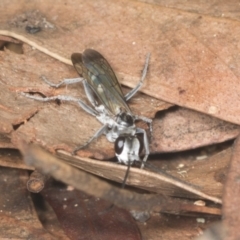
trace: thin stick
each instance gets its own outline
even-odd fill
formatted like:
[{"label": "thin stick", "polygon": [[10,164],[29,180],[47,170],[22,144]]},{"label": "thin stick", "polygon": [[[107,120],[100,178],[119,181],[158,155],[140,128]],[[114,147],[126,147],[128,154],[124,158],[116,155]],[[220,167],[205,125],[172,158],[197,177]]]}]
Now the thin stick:
[{"label": "thin stick", "polygon": [[47,175],[42,174],[36,170],[32,172],[29,179],[27,183],[27,188],[30,192],[37,193],[41,191],[43,189],[46,182],[49,178]]}]

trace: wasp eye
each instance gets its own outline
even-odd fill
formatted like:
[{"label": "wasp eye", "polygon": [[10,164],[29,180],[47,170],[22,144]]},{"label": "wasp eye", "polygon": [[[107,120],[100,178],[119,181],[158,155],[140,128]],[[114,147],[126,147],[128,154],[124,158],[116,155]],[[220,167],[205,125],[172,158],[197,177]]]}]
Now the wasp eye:
[{"label": "wasp eye", "polygon": [[125,138],[123,137],[118,137],[115,142],[115,147],[114,145],[115,149],[115,153],[117,154],[121,154],[123,150],[125,141]]}]

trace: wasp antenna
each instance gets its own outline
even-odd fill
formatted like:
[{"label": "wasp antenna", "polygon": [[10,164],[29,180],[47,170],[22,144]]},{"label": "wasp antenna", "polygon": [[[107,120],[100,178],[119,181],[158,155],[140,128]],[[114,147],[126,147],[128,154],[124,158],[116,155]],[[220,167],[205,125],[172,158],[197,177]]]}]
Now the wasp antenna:
[{"label": "wasp antenna", "polygon": [[126,188],[125,187],[126,182],[130,171],[131,162],[129,160],[128,162],[128,167],[126,172],[125,175],[122,185],[122,189]]}]

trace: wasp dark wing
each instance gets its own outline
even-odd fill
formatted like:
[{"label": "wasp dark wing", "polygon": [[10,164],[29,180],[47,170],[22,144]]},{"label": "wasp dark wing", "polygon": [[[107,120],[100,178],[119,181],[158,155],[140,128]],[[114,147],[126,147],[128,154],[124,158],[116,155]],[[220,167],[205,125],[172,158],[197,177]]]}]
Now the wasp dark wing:
[{"label": "wasp dark wing", "polygon": [[123,111],[131,113],[131,111],[124,99],[124,96],[120,85],[111,67],[105,58],[101,54],[94,50],[90,49],[86,49],[82,54],[76,53],[72,54],[71,58],[74,66],[77,71],[83,78],[87,80],[88,83],[92,88],[95,93],[103,105],[112,113],[116,115]]}]

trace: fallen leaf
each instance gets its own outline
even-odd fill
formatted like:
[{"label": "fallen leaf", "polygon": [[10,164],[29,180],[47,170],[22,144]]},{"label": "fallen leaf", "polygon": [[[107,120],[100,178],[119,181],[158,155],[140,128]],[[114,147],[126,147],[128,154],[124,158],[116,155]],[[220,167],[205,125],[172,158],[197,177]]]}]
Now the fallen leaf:
[{"label": "fallen leaf", "polygon": [[207,115],[187,109],[181,108],[174,108],[163,113],[158,117],[153,120],[153,130],[154,132],[151,147],[151,153],[168,152],[182,151],[184,150],[195,149],[199,147],[210,145],[226,141],[237,137],[240,131],[240,127],[237,125],[229,123]]},{"label": "fallen leaf", "polygon": [[92,197],[74,189],[68,190],[67,186],[62,186],[59,184],[48,184],[41,194],[47,200],[54,210],[62,227],[70,239],[79,239],[79,235],[83,239],[88,239],[92,238],[97,239],[114,239],[114,240],[127,238],[130,239],[141,239],[140,232],[136,223],[129,212],[125,210],[112,205],[111,203],[98,198]]},{"label": "fallen leaf", "polygon": [[[146,163],[146,171],[138,168],[131,168],[127,179],[126,184],[147,190],[151,192],[157,192],[169,196],[193,198],[199,198],[211,199],[217,197],[221,199],[224,179],[224,174],[228,167],[230,159],[231,149],[229,149],[204,160],[188,162],[188,165],[180,169],[175,166],[172,170],[163,170],[156,165],[151,164],[150,167]],[[72,157],[64,151],[59,151],[58,153],[60,157],[70,164],[74,166],[89,172],[108,179],[122,183],[126,173],[127,167],[125,166],[114,164],[116,163],[98,161],[85,158]],[[154,172],[148,171],[149,167]],[[219,202],[216,198],[214,201]]]}]

